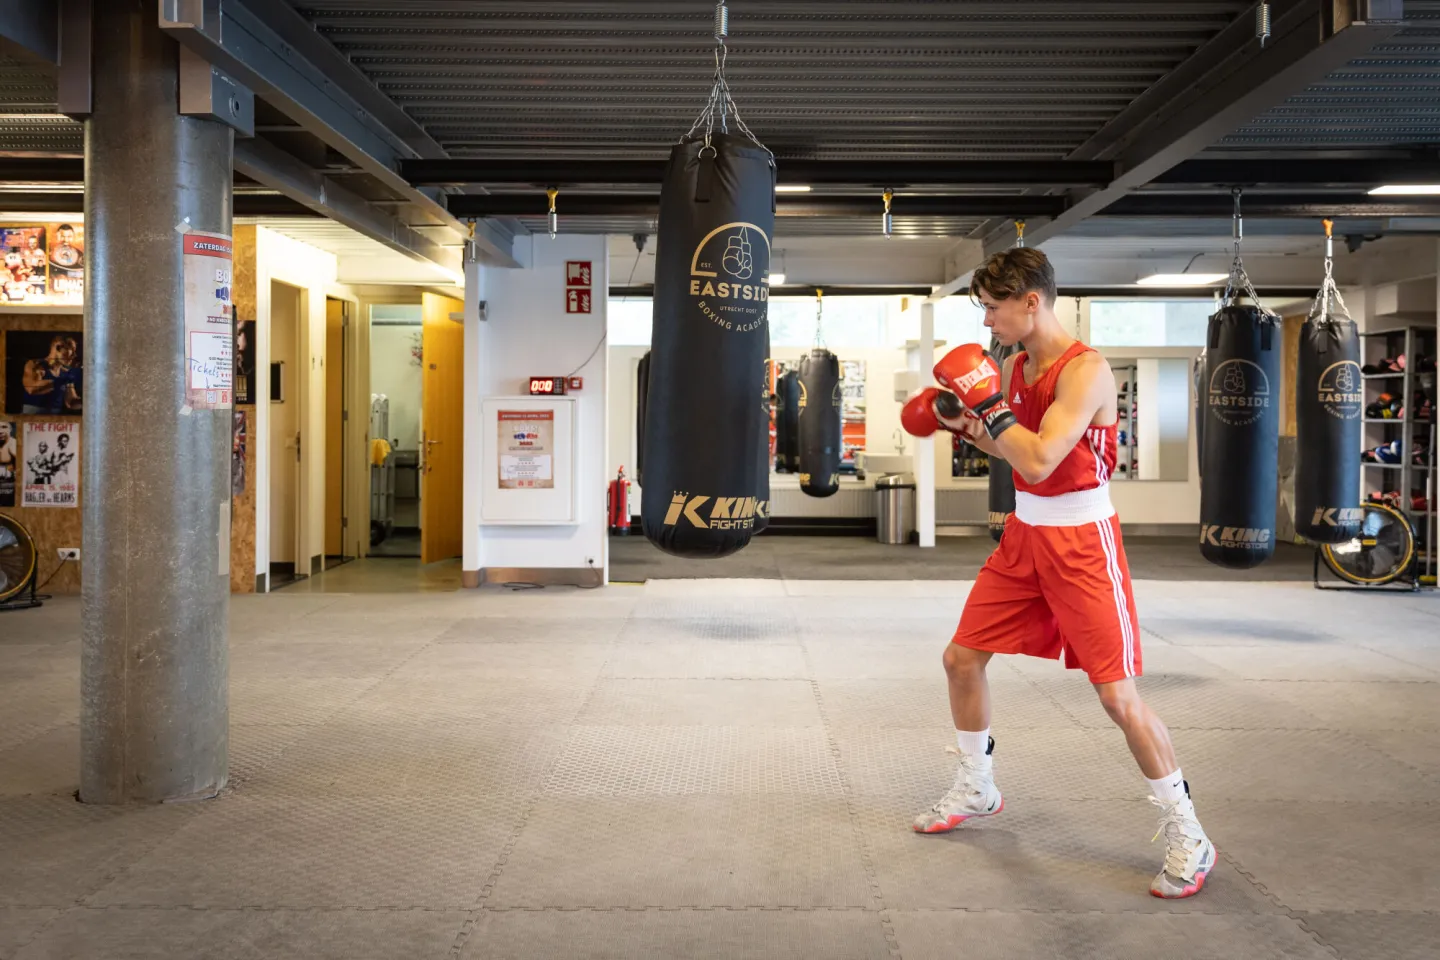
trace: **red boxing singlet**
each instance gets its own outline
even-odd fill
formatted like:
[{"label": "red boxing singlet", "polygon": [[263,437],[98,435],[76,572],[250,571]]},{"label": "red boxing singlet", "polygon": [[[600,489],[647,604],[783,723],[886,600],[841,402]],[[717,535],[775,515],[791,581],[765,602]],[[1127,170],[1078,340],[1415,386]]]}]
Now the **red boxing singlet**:
[{"label": "red boxing singlet", "polygon": [[[1027,483],[1016,471],[1014,478],[1016,490],[1044,497],[1097,488],[1107,483],[1113,473],[1117,458],[1117,422],[1106,426],[1088,426],[1075,447],[1047,478],[1036,484]],[[1033,432],[1038,432],[1045,413],[1054,401],[1059,376],[1069,361],[1093,349],[1077,341],[1032,384],[1025,384],[1024,365],[1028,355],[1023,352],[1017,355],[1012,370],[1008,401],[1020,425]]]}]

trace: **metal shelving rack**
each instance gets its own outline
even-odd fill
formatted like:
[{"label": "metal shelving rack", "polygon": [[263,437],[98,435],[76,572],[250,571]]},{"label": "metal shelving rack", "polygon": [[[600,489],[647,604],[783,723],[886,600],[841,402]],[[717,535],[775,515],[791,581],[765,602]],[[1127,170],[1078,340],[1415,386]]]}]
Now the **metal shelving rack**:
[{"label": "metal shelving rack", "polygon": [[1138,468],[1138,445],[1136,424],[1138,364],[1130,364],[1111,368],[1117,376],[1123,375],[1124,390],[1117,383],[1117,408],[1122,415],[1116,414],[1120,425],[1119,429],[1126,434],[1127,441],[1117,445],[1117,479],[1135,479]]},{"label": "metal shelving rack", "polygon": [[[1400,382],[1404,417],[1392,419],[1365,418],[1363,451],[1395,439],[1401,440],[1402,455],[1400,464],[1361,463],[1362,497],[1368,499],[1373,489],[1385,493],[1399,477],[1394,487],[1400,494],[1400,510],[1410,518],[1420,536],[1419,565],[1422,576],[1433,577],[1436,571],[1435,521],[1436,517],[1435,490],[1432,482],[1435,464],[1433,419],[1422,420],[1417,417],[1419,390],[1417,363],[1422,356],[1436,356],[1435,328],[1409,326],[1391,330],[1362,333],[1362,362],[1368,364],[1404,353],[1406,370],[1395,373],[1364,374],[1365,391],[1364,402],[1368,407],[1381,393],[1391,392],[1384,385]],[[1425,492],[1425,510],[1413,510],[1412,496],[1417,489]],[[1412,459],[1418,437],[1425,445],[1424,462],[1416,465]],[[1370,347],[1377,341],[1382,345],[1378,352]],[[1430,396],[1433,410],[1437,398]]]}]

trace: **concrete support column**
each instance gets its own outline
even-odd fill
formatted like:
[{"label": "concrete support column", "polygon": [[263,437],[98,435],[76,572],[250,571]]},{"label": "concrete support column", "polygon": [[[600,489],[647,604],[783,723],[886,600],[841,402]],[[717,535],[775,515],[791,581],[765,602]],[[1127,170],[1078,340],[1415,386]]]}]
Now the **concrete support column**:
[{"label": "concrete support column", "polygon": [[228,766],[228,552],[231,410],[187,407],[182,229],[231,234],[232,130],[218,123],[178,116],[178,45],[158,29],[154,0],[109,0],[94,5],[94,105],[86,127],[87,280],[83,441],[84,505],[81,800],[94,803],[150,802],[214,796],[226,783]]}]

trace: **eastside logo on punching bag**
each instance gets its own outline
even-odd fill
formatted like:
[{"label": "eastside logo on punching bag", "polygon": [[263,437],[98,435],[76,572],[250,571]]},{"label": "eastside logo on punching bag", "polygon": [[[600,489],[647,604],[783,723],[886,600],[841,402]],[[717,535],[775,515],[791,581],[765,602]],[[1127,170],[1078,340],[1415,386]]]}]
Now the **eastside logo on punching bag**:
[{"label": "eastside logo on punching bag", "polygon": [[770,241],[765,231],[753,223],[739,222],[726,224],[713,230],[696,246],[691,262],[689,294],[702,314],[723,329],[741,332],[754,331],[765,323],[765,308],[753,305],[767,303],[770,250]]},{"label": "eastside logo on punching bag", "polygon": [[1234,426],[1254,424],[1271,404],[1271,393],[1268,376],[1257,363],[1242,359],[1231,359],[1219,364],[1212,373],[1208,394],[1208,404],[1212,413],[1224,423]]},{"label": "eastside logo on punching bag", "polygon": [[1328,415],[1341,420],[1350,420],[1359,417],[1362,409],[1363,394],[1360,386],[1362,378],[1360,365],[1351,359],[1331,364],[1320,374],[1317,391],[1317,400]]}]

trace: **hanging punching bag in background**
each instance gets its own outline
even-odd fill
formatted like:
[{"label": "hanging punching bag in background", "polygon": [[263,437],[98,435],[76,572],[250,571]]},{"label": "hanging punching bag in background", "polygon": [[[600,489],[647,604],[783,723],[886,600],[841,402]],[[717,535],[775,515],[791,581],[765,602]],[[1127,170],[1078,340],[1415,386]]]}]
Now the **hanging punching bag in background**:
[{"label": "hanging punching bag in background", "polygon": [[1200,546],[1203,557],[1218,565],[1240,569],[1253,567],[1270,558],[1275,548],[1276,503],[1278,494],[1279,396],[1281,333],[1277,320],[1257,307],[1237,305],[1223,306],[1209,321],[1204,379],[1205,422],[1203,430]]},{"label": "hanging punching bag in background", "polygon": [[1343,543],[1359,537],[1362,520],[1359,459],[1362,436],[1363,384],[1357,326],[1348,316],[1329,316],[1317,299],[1318,314],[1311,314],[1302,327],[1299,341],[1296,386],[1297,457],[1295,475],[1295,529],[1301,535],[1317,543]]},{"label": "hanging punching bag in background", "polygon": [[1194,395],[1193,407],[1196,441],[1198,479],[1203,483],[1203,464],[1205,408],[1205,392],[1202,388],[1206,354],[1203,349],[1194,362],[1192,374]]},{"label": "hanging punching bag in background", "polygon": [[[760,379],[761,389],[758,408],[759,426],[761,441],[755,453],[755,484],[768,491],[770,474],[772,470],[771,460],[770,433],[773,414],[772,407],[771,387],[772,365],[768,321],[765,330],[765,354]],[[769,525],[769,512],[767,503],[767,509],[756,513],[751,535],[758,535]]]},{"label": "hanging punching bag in background", "polygon": [[636,394],[637,402],[636,463],[633,480],[643,488],[644,453],[645,425],[649,386],[650,354],[648,350],[639,360],[637,368]]},{"label": "hanging punching bag in background", "polygon": [[[1014,512],[1016,498],[1013,471],[1006,460],[990,455],[988,482],[988,528],[993,541],[1000,542],[1008,515]],[[1001,369],[1007,358],[1023,349],[1023,345],[1002,346],[997,340],[992,339],[989,352]]]},{"label": "hanging punching bag in background", "polygon": [[769,507],[768,471],[761,473],[756,462],[768,462],[768,427],[757,400],[766,390],[768,280],[774,217],[774,165],[768,152],[739,137],[715,132],[707,144],[700,138],[685,140],[673,147],[662,185],[658,231],[650,379],[645,428],[645,482],[641,490],[644,535],[664,551],[681,557],[719,558],[746,546]]},{"label": "hanging punching bag in background", "polygon": [[799,446],[798,423],[800,396],[800,384],[798,371],[791,370],[786,372],[777,379],[775,419],[776,425],[776,467],[778,471],[788,473],[799,473]]},{"label": "hanging punching bag in background", "polygon": [[803,492],[812,497],[829,497],[838,491],[842,441],[840,374],[838,357],[828,350],[817,347],[801,360],[799,366],[800,400],[798,427],[800,484]]}]

